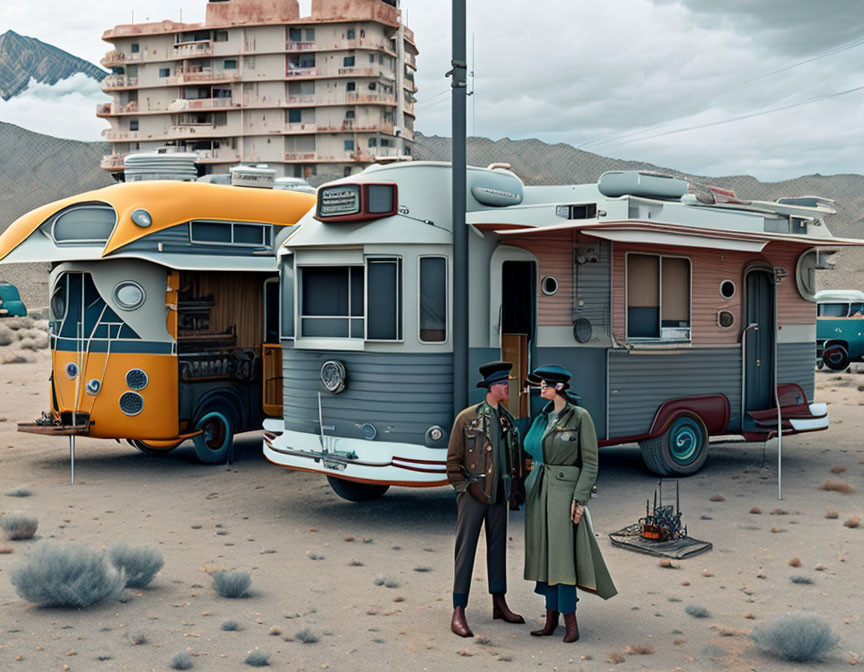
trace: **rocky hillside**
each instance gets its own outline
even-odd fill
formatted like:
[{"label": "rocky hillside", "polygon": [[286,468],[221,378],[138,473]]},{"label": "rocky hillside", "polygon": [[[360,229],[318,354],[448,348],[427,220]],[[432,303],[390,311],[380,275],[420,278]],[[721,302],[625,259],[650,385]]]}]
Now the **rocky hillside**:
[{"label": "rocky hillside", "polygon": [[31,78],[38,82],[53,85],[80,72],[100,82],[108,73],[96,66],[65,51],[34,38],[23,36],[9,30],[0,35],[0,98],[8,100],[25,90]]},{"label": "rocky hillside", "polygon": [[[864,175],[811,175],[774,183],[763,183],[750,176],[707,177],[685,175],[676,170],[645,163],[621,161],[578,150],[566,144],[549,145],[538,140],[522,140],[471,138],[468,144],[468,160],[470,164],[484,166],[494,162],[510,162],[514,171],[530,184],[556,184],[593,182],[606,170],[656,170],[692,178],[702,183],[733,188],[743,198],[769,200],[784,196],[817,195],[835,199],[839,213],[827,221],[834,235],[864,238]],[[112,178],[99,168],[100,157],[108,152],[107,145],[59,139],[30,132],[15,126],[0,122],[0,232],[22,214],[42,204],[79,192],[112,184]],[[864,250],[844,250],[838,256],[838,270],[820,274],[820,286],[836,288],[864,288]],[[0,276],[19,285],[25,301],[43,306],[47,299],[47,277],[43,268],[30,270],[0,266]],[[450,160],[450,139],[418,134],[414,154],[417,160]]]}]

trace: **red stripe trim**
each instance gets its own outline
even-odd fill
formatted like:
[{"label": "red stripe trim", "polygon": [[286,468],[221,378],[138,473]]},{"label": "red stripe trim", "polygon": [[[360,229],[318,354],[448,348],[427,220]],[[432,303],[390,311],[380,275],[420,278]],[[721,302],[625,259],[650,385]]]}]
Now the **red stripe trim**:
[{"label": "red stripe trim", "polygon": [[422,460],[410,458],[406,458],[398,456],[393,456],[392,460],[399,460],[405,462],[420,464],[424,464],[445,465],[447,460]]}]

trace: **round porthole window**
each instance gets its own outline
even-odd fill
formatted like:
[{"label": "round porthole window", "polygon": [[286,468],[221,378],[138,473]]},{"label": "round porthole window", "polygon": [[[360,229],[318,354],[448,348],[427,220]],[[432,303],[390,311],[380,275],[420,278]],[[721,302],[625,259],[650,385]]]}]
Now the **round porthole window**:
[{"label": "round porthole window", "polygon": [[137,282],[131,281],[125,281],[120,283],[115,287],[113,295],[115,301],[119,307],[125,310],[134,310],[140,307],[144,303],[146,295],[142,287]]},{"label": "round porthole window", "polygon": [[720,285],[720,293],[723,298],[727,300],[733,298],[736,292],[736,288],[735,283],[731,280],[723,280]]},{"label": "round porthole window", "polygon": [[559,286],[557,279],[554,276],[548,275],[541,278],[541,290],[544,295],[551,296],[557,293]]}]

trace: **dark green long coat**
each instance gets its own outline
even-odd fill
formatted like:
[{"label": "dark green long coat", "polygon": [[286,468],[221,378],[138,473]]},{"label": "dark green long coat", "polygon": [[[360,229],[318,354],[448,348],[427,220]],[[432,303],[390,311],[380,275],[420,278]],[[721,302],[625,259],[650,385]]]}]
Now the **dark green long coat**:
[{"label": "dark green long coat", "polygon": [[526,484],[525,542],[525,579],[551,584],[576,585],[605,599],[613,597],[617,591],[603,559],[593,531],[587,506],[580,524],[574,526],[571,519],[571,506],[573,499],[587,505],[598,472],[598,454],[596,434],[591,416],[585,409],[569,404],[561,412],[554,426],[548,427],[543,437],[543,462],[534,466]]}]

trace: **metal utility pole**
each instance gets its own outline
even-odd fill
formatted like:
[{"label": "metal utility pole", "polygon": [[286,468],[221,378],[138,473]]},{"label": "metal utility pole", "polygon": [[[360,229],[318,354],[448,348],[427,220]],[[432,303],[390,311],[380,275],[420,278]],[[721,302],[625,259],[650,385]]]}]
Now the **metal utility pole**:
[{"label": "metal utility pole", "polygon": [[468,232],[465,222],[466,200],[466,70],[466,0],[452,0],[452,55],[451,66],[452,112],[452,212],[453,238],[453,326],[454,416],[467,406],[468,386],[468,323],[469,319],[468,302]]}]

